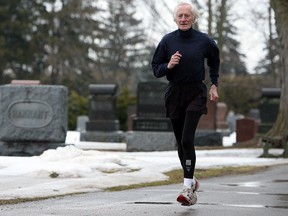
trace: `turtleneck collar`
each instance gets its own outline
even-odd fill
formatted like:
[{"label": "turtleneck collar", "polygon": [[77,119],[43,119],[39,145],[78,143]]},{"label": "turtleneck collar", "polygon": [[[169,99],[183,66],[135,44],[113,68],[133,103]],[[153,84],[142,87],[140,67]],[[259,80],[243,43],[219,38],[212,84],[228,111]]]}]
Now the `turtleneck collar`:
[{"label": "turtleneck collar", "polygon": [[186,31],[181,31],[183,30],[178,29],[179,35],[184,38],[186,38],[190,37],[193,33],[193,28],[190,28],[190,29]]}]

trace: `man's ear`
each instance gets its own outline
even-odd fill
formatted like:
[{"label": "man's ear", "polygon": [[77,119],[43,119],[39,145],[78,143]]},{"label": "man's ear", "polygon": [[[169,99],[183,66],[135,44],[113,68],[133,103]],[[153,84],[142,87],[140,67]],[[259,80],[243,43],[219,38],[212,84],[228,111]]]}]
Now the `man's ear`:
[{"label": "man's ear", "polygon": [[191,23],[195,24],[197,21],[197,19],[194,15],[192,19],[194,21]]}]

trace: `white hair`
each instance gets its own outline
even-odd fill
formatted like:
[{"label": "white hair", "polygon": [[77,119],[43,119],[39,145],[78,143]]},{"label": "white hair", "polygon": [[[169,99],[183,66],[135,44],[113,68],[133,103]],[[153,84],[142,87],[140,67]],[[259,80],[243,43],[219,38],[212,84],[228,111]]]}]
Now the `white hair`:
[{"label": "white hair", "polygon": [[198,19],[200,16],[200,14],[198,8],[194,5],[191,4],[187,2],[181,2],[179,3],[178,3],[174,10],[173,17],[174,21],[176,21],[176,16],[178,9],[179,6],[187,5],[190,6],[192,15],[194,16],[194,22],[192,23],[195,23]]}]

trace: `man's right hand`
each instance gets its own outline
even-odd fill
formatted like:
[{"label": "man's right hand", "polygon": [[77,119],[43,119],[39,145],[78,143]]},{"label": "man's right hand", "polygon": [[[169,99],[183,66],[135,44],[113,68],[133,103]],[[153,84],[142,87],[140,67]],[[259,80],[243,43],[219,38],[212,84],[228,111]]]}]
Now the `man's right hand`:
[{"label": "man's right hand", "polygon": [[168,69],[171,69],[175,67],[175,65],[179,64],[180,59],[182,56],[179,52],[178,50],[177,52],[172,55],[169,62],[167,66]]}]

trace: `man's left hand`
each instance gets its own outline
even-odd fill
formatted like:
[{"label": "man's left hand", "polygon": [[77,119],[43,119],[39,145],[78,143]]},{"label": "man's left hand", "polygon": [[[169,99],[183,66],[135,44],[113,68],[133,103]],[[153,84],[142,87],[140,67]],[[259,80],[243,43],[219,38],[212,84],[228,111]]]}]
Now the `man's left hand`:
[{"label": "man's left hand", "polygon": [[216,85],[212,85],[209,92],[209,97],[211,101],[216,102],[218,101],[219,95],[218,97],[217,86]]}]

